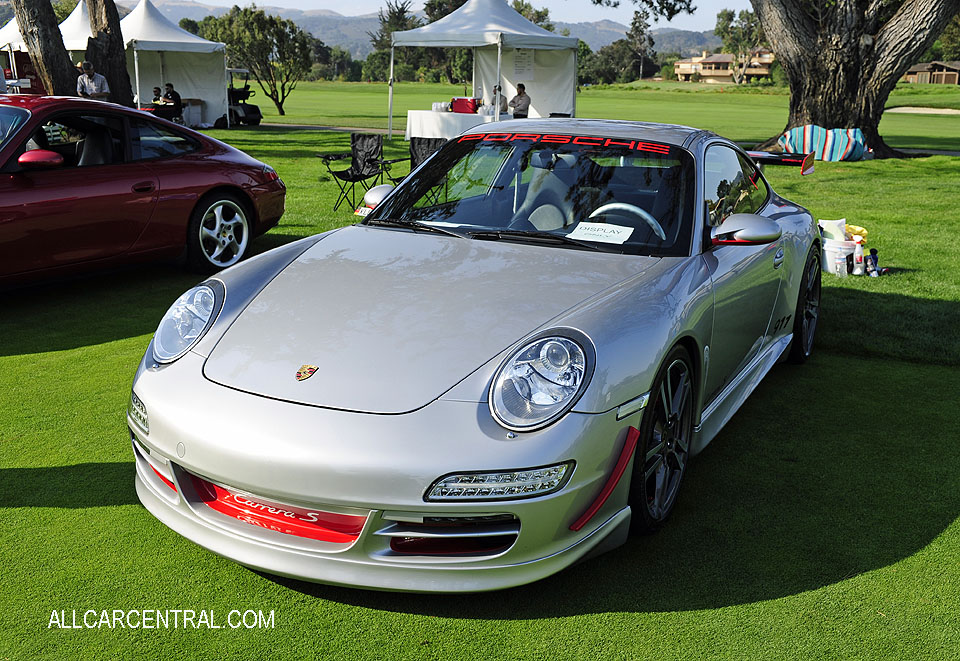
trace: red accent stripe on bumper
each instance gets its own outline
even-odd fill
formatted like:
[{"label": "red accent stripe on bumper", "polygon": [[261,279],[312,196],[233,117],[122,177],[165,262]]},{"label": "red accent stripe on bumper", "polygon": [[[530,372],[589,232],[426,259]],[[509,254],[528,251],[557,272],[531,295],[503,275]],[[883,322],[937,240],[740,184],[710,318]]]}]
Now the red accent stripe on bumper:
[{"label": "red accent stripe on bumper", "polygon": [[150,463],[150,466],[154,473],[170,488],[176,492],[177,491],[176,487],[172,481],[167,478],[162,474]]},{"label": "red accent stripe on bumper", "polygon": [[570,530],[575,531],[581,530],[599,510],[605,503],[614,490],[626,469],[636,447],[640,434],[639,430],[631,426],[628,432],[622,449],[615,466],[598,496],[582,515],[570,526]]},{"label": "red accent stripe on bumper", "polygon": [[220,513],[246,523],[282,533],[320,541],[345,544],[356,540],[366,520],[366,516],[347,515],[259,502],[252,497],[230,491],[191,474],[193,485],[199,497],[208,507]]}]

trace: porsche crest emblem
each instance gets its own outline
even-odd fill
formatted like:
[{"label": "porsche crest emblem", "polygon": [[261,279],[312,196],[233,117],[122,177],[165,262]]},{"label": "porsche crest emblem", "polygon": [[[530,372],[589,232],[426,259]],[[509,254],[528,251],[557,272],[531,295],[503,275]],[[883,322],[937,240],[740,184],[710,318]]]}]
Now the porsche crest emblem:
[{"label": "porsche crest emblem", "polygon": [[318,370],[318,366],[314,365],[302,365],[298,370],[296,374],[297,381],[302,381],[309,378]]}]

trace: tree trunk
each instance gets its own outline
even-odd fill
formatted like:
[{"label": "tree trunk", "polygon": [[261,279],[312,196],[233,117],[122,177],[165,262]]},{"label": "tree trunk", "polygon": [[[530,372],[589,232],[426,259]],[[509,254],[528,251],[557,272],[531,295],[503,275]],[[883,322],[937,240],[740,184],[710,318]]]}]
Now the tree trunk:
[{"label": "tree trunk", "polygon": [[71,62],[64,46],[55,13],[49,0],[13,0],[14,11],[22,31],[22,35],[32,62],[48,94],[59,95],[76,95],[77,78],[79,74]]},{"label": "tree trunk", "polygon": [[[790,87],[789,115],[785,130],[810,123],[827,128],[860,128],[875,156],[880,158],[903,156],[883,141],[878,128],[887,98],[901,76],[929,47],[960,8],[960,0],[905,0],[887,21],[882,19],[892,10],[883,0],[837,0],[831,5],[820,3],[821,13],[814,15],[801,7],[811,7],[800,0],[751,0],[762,26],[787,77]],[[770,138],[760,148],[774,146],[776,138]]]},{"label": "tree trunk", "polygon": [[87,59],[92,62],[96,70],[106,78],[110,89],[109,101],[123,105],[133,106],[133,95],[126,63],[125,46],[121,33],[119,16],[114,0],[87,0],[91,31],[94,36],[88,39],[87,52]]}]

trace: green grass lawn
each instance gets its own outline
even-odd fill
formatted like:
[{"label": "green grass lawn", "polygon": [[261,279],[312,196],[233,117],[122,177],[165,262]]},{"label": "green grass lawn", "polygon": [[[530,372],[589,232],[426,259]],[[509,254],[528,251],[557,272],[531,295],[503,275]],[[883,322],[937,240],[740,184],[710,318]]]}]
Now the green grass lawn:
[{"label": "green grass lawn", "polygon": [[[785,92],[777,89],[684,83],[654,83],[640,82],[633,85],[586,87],[577,96],[577,116],[675,123],[709,129],[743,144],[755,144],[781,132],[787,121],[788,98]],[[281,117],[271,102],[263,97],[256,97],[268,123],[308,124],[387,129],[388,87],[380,83],[351,83],[313,82],[301,83],[285,105],[286,115]],[[960,117],[939,115],[885,114],[879,128],[889,145],[899,148],[960,150]],[[462,86],[435,84],[398,83],[395,87],[393,127],[402,136],[408,110],[430,108],[433,101],[440,101],[465,94]],[[960,87],[942,85],[901,85],[892,93],[888,106],[928,106],[960,108]]]},{"label": "green grass lawn", "polygon": [[[666,529],[533,585],[488,595],[422,596],[340,589],[260,575],[202,549],[158,523],[137,501],[124,413],[134,369],[166,307],[198,278],[167,265],[145,267],[4,293],[0,329],[0,564],[4,569],[0,603],[0,659],[154,658],[483,659],[955,659],[960,651],[960,445],[957,441],[960,346],[960,247],[955,182],[960,181],[960,158],[935,158],[818,165],[815,176],[802,178],[790,168],[767,168],[773,187],[823,218],[843,217],[870,230],[870,243],[893,273],[880,279],[825,277],[821,326],[814,358],[806,366],[777,366],[709,448],[693,463],[674,518]],[[314,153],[344,151],[347,134],[263,127],[214,133],[273,165],[288,185],[288,210],[280,225],[255,244],[261,250],[355,220],[347,211],[330,212],[336,190]],[[274,611],[273,630],[48,630],[52,610],[116,609],[212,609],[221,622],[232,609]],[[388,146],[388,155],[401,155],[407,146],[399,140]]]}]

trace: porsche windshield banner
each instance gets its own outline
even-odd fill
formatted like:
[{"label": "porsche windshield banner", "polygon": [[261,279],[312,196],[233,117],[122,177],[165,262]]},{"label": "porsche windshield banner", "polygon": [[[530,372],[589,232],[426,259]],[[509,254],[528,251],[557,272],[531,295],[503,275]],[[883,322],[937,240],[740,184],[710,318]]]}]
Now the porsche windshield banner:
[{"label": "porsche windshield banner", "polygon": [[521,142],[540,143],[548,145],[558,145],[567,144],[600,147],[618,147],[667,155],[671,152],[668,145],[650,142],[617,138],[608,138],[597,136],[579,136],[556,134],[518,133],[505,132],[507,133],[483,133],[463,135],[456,142]]}]

